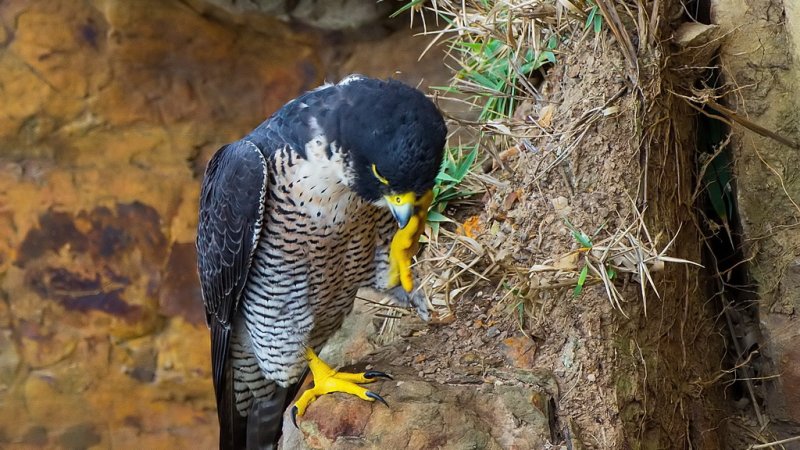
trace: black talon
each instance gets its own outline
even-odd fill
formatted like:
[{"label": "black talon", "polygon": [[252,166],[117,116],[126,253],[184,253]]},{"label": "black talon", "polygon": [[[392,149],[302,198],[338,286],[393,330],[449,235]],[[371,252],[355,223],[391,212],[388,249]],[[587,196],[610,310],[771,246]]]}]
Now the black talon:
[{"label": "black talon", "polygon": [[387,407],[389,407],[388,403],[379,395],[371,391],[367,391],[365,395],[373,399],[381,402]]},{"label": "black talon", "polygon": [[293,422],[295,427],[298,428],[296,420],[296,416],[298,411],[297,405],[293,406],[291,411],[292,419]]},{"label": "black talon", "polygon": [[393,377],[383,372],[377,371],[371,371],[364,372],[363,376],[368,379],[372,379],[377,377],[384,378],[391,380],[393,380]]}]

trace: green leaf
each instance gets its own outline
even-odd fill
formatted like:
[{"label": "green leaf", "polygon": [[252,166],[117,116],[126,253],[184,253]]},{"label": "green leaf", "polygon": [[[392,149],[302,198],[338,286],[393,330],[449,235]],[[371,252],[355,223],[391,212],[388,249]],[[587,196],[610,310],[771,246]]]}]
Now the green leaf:
[{"label": "green leaf", "polygon": [[459,191],[455,189],[451,189],[441,195],[440,195],[438,199],[439,203],[446,203],[455,200],[468,197],[475,194],[475,192],[469,191]]},{"label": "green leaf", "polygon": [[729,152],[723,151],[718,154],[708,165],[703,177],[703,182],[705,186],[709,200],[714,211],[721,220],[726,223],[730,216],[729,211],[733,210],[734,201],[730,187],[732,179],[731,160]]},{"label": "green leaf", "polygon": [[438,175],[437,176],[435,180],[440,183],[445,182],[449,182],[458,183],[462,180],[460,179],[452,176],[444,172],[443,172]]},{"label": "green leaf", "polygon": [[443,161],[440,173],[451,173],[456,170],[457,165],[455,161],[453,160],[451,156],[447,156]]},{"label": "green leaf", "polygon": [[486,56],[487,60],[491,60],[499,54],[504,48],[505,44],[500,41],[496,39],[490,39],[488,43],[484,46],[484,55]]},{"label": "green leaf", "polygon": [[456,185],[450,184],[444,184],[444,183],[439,185],[440,190],[439,191],[439,195],[442,196],[448,195],[450,193],[454,191],[456,191],[455,186]]},{"label": "green leaf", "polygon": [[468,74],[473,81],[486,88],[496,90],[496,82],[493,80],[478,72],[473,72]]},{"label": "green leaf", "polygon": [[430,86],[431,89],[448,93],[459,93],[461,92],[457,89],[453,87],[449,86]]},{"label": "green leaf", "polygon": [[606,271],[607,276],[609,280],[613,280],[615,277],[617,273],[616,274],[616,270],[611,267],[608,267]]},{"label": "green leaf", "polygon": [[396,11],[390,15],[390,19],[396,17],[401,14],[422,3],[425,0],[413,0],[408,3],[404,5]]},{"label": "green leaf", "polygon": [[453,222],[453,220],[438,212],[434,210],[432,210],[428,212],[428,216],[427,218],[428,222]]},{"label": "green leaf", "polygon": [[558,39],[557,35],[553,34],[548,40],[547,48],[550,50],[555,50],[553,49],[557,48],[558,43]]},{"label": "green leaf", "polygon": [[587,17],[585,24],[585,28],[589,28],[590,26],[593,22],[595,16],[598,10],[598,6],[593,6],[595,7],[592,7]]},{"label": "green leaf", "polygon": [[594,30],[595,34],[599,34],[601,32],[602,26],[602,21],[603,19],[601,15],[595,15],[594,20]]},{"label": "green leaf", "polygon": [[454,46],[469,50],[474,53],[476,53],[480,52],[482,45],[478,43],[459,42],[455,42]]},{"label": "green leaf", "polygon": [[428,222],[431,227],[431,236],[435,239],[437,239],[439,233],[440,227],[440,223],[438,222]]},{"label": "green leaf", "polygon": [[534,66],[535,62],[527,62],[520,66],[520,72],[525,75],[527,76],[534,70]]},{"label": "green leaf", "polygon": [[581,231],[577,230],[572,230],[572,234],[574,238],[582,247],[586,248],[590,248],[593,246],[591,240],[586,234]]},{"label": "green leaf", "polygon": [[588,272],[588,266],[584,266],[579,275],[578,281],[576,286],[573,292],[573,297],[578,297],[582,290],[586,280]]},{"label": "green leaf", "polygon": [[477,146],[474,146],[472,150],[461,162],[454,173],[454,177],[458,182],[462,181],[469,171],[473,164],[477,156]]}]

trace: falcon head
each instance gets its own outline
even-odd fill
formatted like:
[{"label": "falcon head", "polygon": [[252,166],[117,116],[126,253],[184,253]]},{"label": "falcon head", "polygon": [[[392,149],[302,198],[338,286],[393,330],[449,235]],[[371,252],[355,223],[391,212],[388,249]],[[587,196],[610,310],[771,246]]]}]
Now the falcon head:
[{"label": "falcon head", "polygon": [[433,187],[442,162],[447,130],[442,116],[432,101],[419,91],[396,80],[384,81],[352,75],[337,85],[347,102],[339,112],[339,139],[341,146],[349,152],[349,187],[365,200],[381,205],[388,206],[401,228],[405,227],[414,211],[415,203]]}]

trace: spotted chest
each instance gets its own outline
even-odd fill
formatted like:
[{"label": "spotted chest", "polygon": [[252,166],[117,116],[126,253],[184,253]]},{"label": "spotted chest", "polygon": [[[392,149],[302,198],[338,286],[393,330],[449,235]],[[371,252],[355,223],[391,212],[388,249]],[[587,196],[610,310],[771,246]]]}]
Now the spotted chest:
[{"label": "spotted chest", "polygon": [[376,257],[387,218],[391,220],[391,213],[362,200],[343,183],[342,165],[334,157],[299,162],[291,151],[281,151],[270,162],[270,177],[261,237],[254,253],[249,276],[243,295],[241,311],[254,354],[262,371],[267,377],[283,385],[295,382],[304,366],[303,350],[307,345],[318,349],[340,326],[345,316],[351,311],[355,295],[359,287],[372,284],[381,262]]}]

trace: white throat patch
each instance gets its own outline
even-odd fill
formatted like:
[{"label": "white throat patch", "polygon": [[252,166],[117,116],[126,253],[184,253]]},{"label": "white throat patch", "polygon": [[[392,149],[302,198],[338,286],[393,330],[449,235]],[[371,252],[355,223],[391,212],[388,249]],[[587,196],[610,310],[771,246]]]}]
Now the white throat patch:
[{"label": "white throat patch", "polygon": [[[348,167],[342,151],[335,143],[329,143],[321,132],[305,146],[306,161],[300,164],[293,164],[286,174],[287,178],[285,182],[289,187],[290,194],[305,212],[308,216],[319,218],[322,222],[332,225],[345,221],[353,202],[357,200],[357,195],[349,188],[352,177],[352,170]],[[330,158],[328,154],[329,148],[331,152]]]}]

